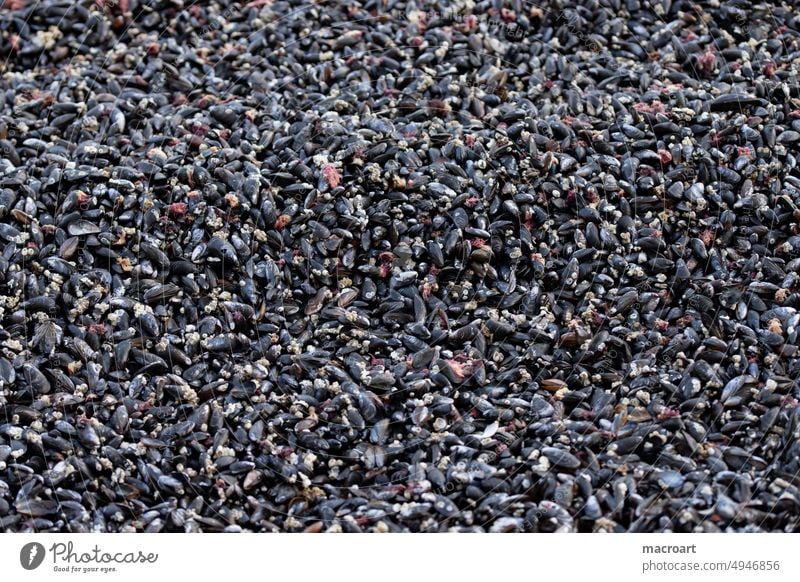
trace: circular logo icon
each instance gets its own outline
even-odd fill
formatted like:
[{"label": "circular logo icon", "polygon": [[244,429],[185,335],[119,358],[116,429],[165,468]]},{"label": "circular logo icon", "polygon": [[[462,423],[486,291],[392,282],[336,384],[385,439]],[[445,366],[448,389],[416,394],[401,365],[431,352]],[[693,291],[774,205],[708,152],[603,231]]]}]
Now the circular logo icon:
[{"label": "circular logo icon", "polygon": [[23,546],[20,552],[20,562],[23,568],[27,570],[33,570],[39,567],[42,563],[45,557],[45,549],[42,544],[35,542],[30,542]]}]

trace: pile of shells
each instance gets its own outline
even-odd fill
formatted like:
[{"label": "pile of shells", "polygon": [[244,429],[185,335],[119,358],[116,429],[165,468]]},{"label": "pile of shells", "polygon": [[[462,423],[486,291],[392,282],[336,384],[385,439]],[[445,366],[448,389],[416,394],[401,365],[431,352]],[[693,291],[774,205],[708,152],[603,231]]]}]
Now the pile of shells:
[{"label": "pile of shells", "polygon": [[539,532],[564,531],[800,531],[800,280],[800,18],[790,6],[740,0],[341,1],[3,0],[0,17],[0,531]]}]

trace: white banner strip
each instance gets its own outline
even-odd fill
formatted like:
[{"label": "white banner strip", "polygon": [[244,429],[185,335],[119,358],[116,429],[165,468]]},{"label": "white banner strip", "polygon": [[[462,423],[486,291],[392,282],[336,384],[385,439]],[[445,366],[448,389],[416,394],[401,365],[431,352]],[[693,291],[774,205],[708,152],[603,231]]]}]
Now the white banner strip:
[{"label": "white banner strip", "polygon": [[415,582],[441,581],[478,582],[511,579],[523,582],[547,579],[601,581],[688,579],[727,582],[731,580],[797,581],[800,576],[797,537],[785,534],[505,534],[346,534],[342,535],[298,534],[82,534],[8,534],[0,537],[0,570],[3,580],[25,581],[85,579],[141,582],[145,580],[175,580],[182,582],[272,580],[317,580],[327,582],[390,581]]}]

